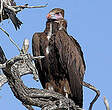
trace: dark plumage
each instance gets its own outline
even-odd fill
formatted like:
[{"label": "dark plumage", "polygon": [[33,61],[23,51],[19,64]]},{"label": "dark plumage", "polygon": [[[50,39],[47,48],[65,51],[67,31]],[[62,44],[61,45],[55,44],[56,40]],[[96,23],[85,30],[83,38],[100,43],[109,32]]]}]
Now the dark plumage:
[{"label": "dark plumage", "polygon": [[78,42],[71,36],[68,35],[66,30],[67,26],[67,22],[64,19],[64,10],[57,8],[52,10],[51,10],[47,16],[48,19],[46,25],[45,31],[41,33],[36,33],[33,35],[32,44],[33,55],[35,56],[39,56],[40,55],[45,56],[45,58],[38,60],[35,61],[36,68],[38,69],[39,75],[40,80],[43,87],[43,88],[56,91],[72,99],[75,103],[81,107],[82,107],[83,103],[83,89],[81,83],[83,80],[85,69],[85,64],[82,51],[80,46]]},{"label": "dark plumage", "polygon": [[0,63],[2,64],[6,62],[7,60],[3,51],[0,45]]},{"label": "dark plumage", "polygon": [[[4,6],[3,7],[3,12],[2,19],[4,20],[10,18],[15,27],[16,31],[18,29],[20,29],[21,24],[24,24],[16,17],[16,13],[10,9]],[[10,2],[12,6],[16,6],[16,3],[12,0]],[[0,17],[0,23],[1,21],[1,15]],[[0,1],[0,3],[1,3],[1,2]],[[7,2],[7,4],[8,4],[8,3]]]}]

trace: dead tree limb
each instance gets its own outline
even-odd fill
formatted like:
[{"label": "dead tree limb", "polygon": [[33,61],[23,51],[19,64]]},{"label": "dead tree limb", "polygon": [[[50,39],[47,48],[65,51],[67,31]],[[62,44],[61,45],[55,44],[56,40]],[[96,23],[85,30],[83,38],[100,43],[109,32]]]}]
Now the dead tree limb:
[{"label": "dead tree limb", "polygon": [[[15,63],[15,65],[19,67],[17,68],[21,68],[19,70],[20,76],[22,76],[28,74],[32,74],[35,76],[33,78],[38,81],[38,74],[37,76],[38,71],[36,70],[35,66],[32,61],[33,60],[37,59],[37,60],[45,57],[43,56],[33,57],[29,54],[27,52],[29,47],[29,43],[28,39],[25,39],[23,43],[22,50],[19,52],[21,52],[20,55],[15,57],[16,59],[21,60]],[[0,68],[4,68],[6,67],[6,64],[7,60],[1,47],[0,48],[0,61],[1,65],[0,63]],[[8,80],[7,79],[5,75],[4,74],[0,74],[0,87],[1,87],[6,83],[7,83]],[[12,59],[12,62],[14,62],[14,59]],[[3,70],[4,73],[4,69]]]},{"label": "dead tree limb", "polygon": [[[51,110],[62,109],[66,109],[64,110],[68,109],[69,106],[70,110],[79,110],[79,109],[81,110],[82,109],[77,106],[76,106],[72,100],[67,98],[60,94],[52,91],[45,90],[41,90],[34,88],[30,88],[26,87],[21,79],[21,75],[20,74],[24,73],[21,71],[23,73],[20,73],[20,69],[18,65],[16,63],[23,61],[23,56],[21,57],[22,56],[19,56],[15,57],[7,61],[6,62],[6,67],[2,69],[4,70],[3,71],[8,80],[8,83],[10,87],[16,98],[20,100],[25,107],[29,110],[33,110],[32,106],[35,106],[40,107],[44,110]],[[1,55],[5,56],[4,53],[0,53]],[[4,51],[0,51],[1,52],[2,52]],[[2,58],[1,59],[4,61]]]},{"label": "dead tree limb", "polygon": [[22,5],[16,5],[16,3],[12,0],[0,0],[0,10],[1,22],[3,20],[2,17],[4,16],[3,13],[3,8],[5,7],[11,10],[16,13],[23,10],[23,9],[28,8],[43,8],[48,6],[48,4],[37,6],[29,6],[28,4]]},{"label": "dead tree limb", "polygon": [[13,46],[14,44],[21,54],[21,49],[19,47],[15,42],[10,36],[9,33],[2,28],[0,26],[0,30],[4,32],[12,43],[13,43]]},{"label": "dead tree limb", "polygon": [[[28,74],[33,74],[34,75],[34,79],[38,81],[38,77],[37,73],[38,73],[35,67],[32,63],[33,57],[29,54],[21,54],[17,56],[14,58],[10,60],[13,62],[15,62],[15,59],[19,61],[14,64],[14,65],[20,69],[18,70],[20,74],[20,76],[22,76]],[[6,76],[3,74],[1,74],[0,75],[0,87],[2,87],[6,82],[7,84],[7,80],[8,81]],[[7,63],[6,59],[6,56],[5,59],[6,62],[4,64],[3,62],[5,61],[3,60],[0,59],[0,64],[1,62],[0,67],[3,68],[3,72],[4,74],[4,68],[6,67],[6,63]],[[1,46],[0,48],[1,50]],[[2,50],[1,52],[3,52]],[[1,59],[1,55],[0,57]]]},{"label": "dead tree limb", "polygon": [[11,6],[14,8],[24,8],[22,9],[27,8],[40,8],[47,7],[48,4],[44,4],[46,5],[34,6],[23,5]]},{"label": "dead tree limb", "polygon": [[90,110],[92,110],[93,105],[96,101],[100,95],[100,91],[98,90],[92,85],[88,83],[83,81],[82,84],[84,86],[96,92],[96,96],[95,97],[90,104],[89,109]]},{"label": "dead tree limb", "polygon": [[106,110],[110,110],[109,104],[108,101],[104,95],[103,99],[104,97],[104,103],[106,107]]}]

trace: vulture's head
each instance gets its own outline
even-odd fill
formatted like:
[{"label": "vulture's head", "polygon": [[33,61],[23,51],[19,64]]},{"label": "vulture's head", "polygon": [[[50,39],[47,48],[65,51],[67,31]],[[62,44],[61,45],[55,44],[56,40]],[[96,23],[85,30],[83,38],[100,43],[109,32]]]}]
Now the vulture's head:
[{"label": "vulture's head", "polygon": [[49,20],[56,20],[64,18],[64,10],[59,8],[54,8],[56,9],[53,9],[48,13],[47,18]]}]

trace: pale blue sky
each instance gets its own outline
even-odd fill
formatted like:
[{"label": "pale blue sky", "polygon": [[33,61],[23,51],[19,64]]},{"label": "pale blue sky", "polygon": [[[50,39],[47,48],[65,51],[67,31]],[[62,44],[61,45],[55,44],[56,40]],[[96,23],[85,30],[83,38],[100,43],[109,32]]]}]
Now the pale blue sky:
[{"label": "pale blue sky", "polygon": [[[31,54],[31,44],[32,36],[34,32],[40,32],[44,30],[46,22],[46,16],[49,11],[53,8],[63,8],[65,11],[65,19],[67,20],[68,24],[68,33],[76,38],[80,44],[84,53],[85,62],[87,67],[85,75],[85,81],[92,84],[98,88],[101,92],[101,95],[93,107],[94,110],[104,110],[105,108],[104,104],[103,103],[103,95],[105,95],[109,101],[110,105],[111,108],[112,106],[112,90],[111,86],[112,80],[112,47],[112,0],[25,0],[19,1],[21,0],[16,0],[18,4],[23,3],[21,4],[27,3],[31,5],[42,5],[47,3],[48,1],[48,7],[39,9],[26,9],[22,11],[22,12],[18,14],[18,18],[23,22],[23,24],[20,30],[16,31],[15,31],[14,27],[11,22],[9,23],[7,22],[11,20],[8,20],[4,21],[2,27],[9,32],[9,33],[12,37],[19,45],[21,48],[24,38],[28,38],[30,41],[30,47],[29,51]],[[9,84],[5,84],[0,92],[0,96],[2,96],[0,99],[0,110],[26,110],[26,108],[22,105],[20,101],[15,98],[13,94],[8,85]],[[4,50],[8,58],[10,58],[18,54],[20,54],[19,53],[15,47],[10,43],[9,39],[5,36],[3,32],[0,31],[0,44]],[[84,109],[87,110],[89,106],[89,104],[95,95],[95,93],[90,90],[86,88],[84,88]],[[27,86],[40,88],[40,83],[35,82],[32,77],[33,76],[29,75],[22,78]],[[35,106],[36,110],[38,109]]]}]

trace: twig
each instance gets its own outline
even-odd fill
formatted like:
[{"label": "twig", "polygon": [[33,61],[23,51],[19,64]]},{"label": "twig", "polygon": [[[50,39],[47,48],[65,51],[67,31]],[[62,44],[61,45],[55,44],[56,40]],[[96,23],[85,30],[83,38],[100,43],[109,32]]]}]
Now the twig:
[{"label": "twig", "polygon": [[9,32],[7,32],[2,28],[0,26],[0,28],[8,37],[11,42],[16,46],[19,51],[20,53],[21,51],[21,49],[19,47],[10,36],[8,33]]},{"label": "twig", "polygon": [[90,110],[92,110],[93,105],[96,101],[100,95],[100,91],[98,90],[93,86],[88,83],[87,83],[83,81],[82,84],[84,86],[96,92],[96,96],[95,97],[90,104],[89,109]]},{"label": "twig", "polygon": [[22,5],[11,6],[11,7],[16,8],[40,8],[47,7],[48,6],[48,2],[46,5],[34,6]]},{"label": "twig", "polygon": [[48,6],[48,3],[44,5],[36,6],[28,6],[28,4],[22,5],[16,5],[15,7],[15,2],[12,0],[1,0],[0,3],[0,23],[2,20],[9,19],[5,16],[7,15],[4,15],[4,8],[7,8],[15,13],[17,13],[21,11],[26,8],[43,8]]},{"label": "twig", "polygon": [[108,101],[104,95],[103,99],[104,97],[104,103],[106,107],[106,110],[110,110],[109,104]]}]

